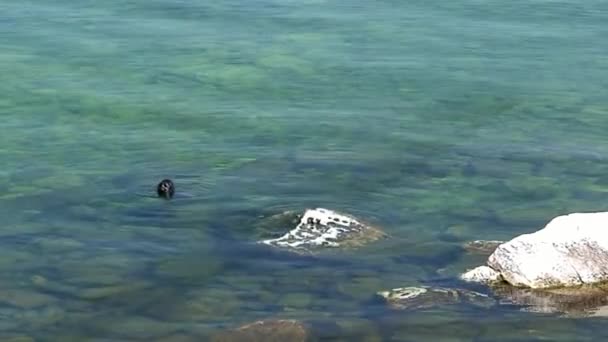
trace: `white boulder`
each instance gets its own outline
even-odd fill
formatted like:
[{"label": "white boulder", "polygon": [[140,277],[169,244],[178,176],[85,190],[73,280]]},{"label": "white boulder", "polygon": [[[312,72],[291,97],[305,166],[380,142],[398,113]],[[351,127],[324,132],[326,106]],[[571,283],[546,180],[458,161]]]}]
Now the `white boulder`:
[{"label": "white boulder", "polygon": [[515,286],[534,288],[543,288],[571,286],[608,281],[608,212],[598,212],[596,213],[575,213],[554,218],[542,229],[533,233],[521,235],[501,245],[490,255],[487,264],[493,272],[485,268],[481,269],[475,269],[464,274],[461,278],[473,281],[487,282],[498,273],[508,283]]}]

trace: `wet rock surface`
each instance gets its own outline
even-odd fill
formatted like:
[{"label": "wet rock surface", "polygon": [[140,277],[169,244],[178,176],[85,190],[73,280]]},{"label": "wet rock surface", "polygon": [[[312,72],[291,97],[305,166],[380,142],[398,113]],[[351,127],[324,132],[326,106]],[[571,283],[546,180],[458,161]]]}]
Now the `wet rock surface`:
[{"label": "wet rock surface", "polygon": [[243,341],[258,342],[282,342],[286,341],[293,342],[303,342],[308,340],[311,336],[309,328],[303,323],[296,320],[264,320],[244,325],[235,329],[230,330],[218,333],[211,338],[211,342],[239,342]]},{"label": "wet rock surface", "polygon": [[307,210],[301,214],[291,211],[269,217],[259,224],[267,230],[276,232],[281,229],[292,229],[276,238],[261,240],[260,243],[276,247],[300,251],[312,251],[327,248],[338,248],[347,249],[360,247],[372,242],[385,238],[386,234],[379,229],[352,216],[327,209],[318,208]]}]

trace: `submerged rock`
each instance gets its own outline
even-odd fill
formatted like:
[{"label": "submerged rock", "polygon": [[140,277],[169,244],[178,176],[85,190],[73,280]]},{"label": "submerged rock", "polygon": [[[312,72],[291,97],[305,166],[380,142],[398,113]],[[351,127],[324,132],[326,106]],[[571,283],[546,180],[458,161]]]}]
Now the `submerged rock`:
[{"label": "submerged rock", "polygon": [[[339,213],[328,209],[318,208],[306,210],[302,215],[293,212],[287,212],[277,215],[265,220],[265,226],[268,230],[273,224],[292,224],[296,224],[295,228],[279,237],[260,241],[261,243],[277,247],[301,250],[309,250],[321,248],[355,248],[380,239],[386,236],[381,230],[365,223],[349,215]],[[276,227],[285,229],[286,227]]]},{"label": "submerged rock", "polygon": [[284,235],[286,229],[289,229],[298,225],[303,215],[303,212],[290,210],[276,214],[265,217],[257,221],[254,225],[255,231],[265,236],[280,237]]},{"label": "submerged rock", "polygon": [[473,305],[480,308],[488,309],[498,305],[514,305],[522,311],[535,313],[556,314],[571,317],[608,317],[608,284],[549,289],[542,289],[520,288],[512,286],[504,282],[495,282],[490,285],[490,295],[464,289],[433,287],[407,287],[378,292],[379,296],[383,297],[391,308],[402,310],[418,310],[434,308],[449,305]]},{"label": "submerged rock", "polygon": [[[502,279],[513,286],[533,288],[547,288],[577,286],[608,281],[608,211],[597,213],[576,213],[557,217],[548,223],[546,227],[534,233],[521,235],[498,246],[488,259],[487,266],[501,275]],[[491,280],[480,278],[469,277],[472,281],[487,282]],[[484,272],[491,277],[495,275],[490,272]]]},{"label": "submerged rock", "polygon": [[17,336],[7,337],[3,337],[3,341],[6,342],[35,342],[35,340],[31,337],[23,335],[24,336]]},{"label": "submerged rock", "polygon": [[305,324],[295,320],[264,320],[245,325],[238,328],[220,333],[212,337],[211,342],[239,342],[243,341],[254,342],[281,342],[285,341],[296,342],[305,342],[311,335],[309,329]]},{"label": "submerged rock", "polygon": [[8,304],[17,308],[26,309],[48,306],[55,304],[58,300],[56,297],[43,293],[37,291],[33,289],[24,288],[22,289],[3,289],[0,292],[0,305]]},{"label": "submerged rock", "polygon": [[460,304],[469,304],[477,306],[486,307],[495,305],[495,300],[487,295],[470,290],[438,287],[430,287],[424,286],[422,287],[411,287],[397,288],[387,291],[378,292],[377,294],[385,299],[390,306],[396,309],[407,309],[411,310],[424,309],[445,305]]},{"label": "submerged rock", "polygon": [[594,316],[608,316],[608,286],[604,284],[591,286],[587,285],[572,287],[549,289],[541,289],[519,288],[504,283],[500,284],[496,284],[491,288],[495,294],[499,299],[499,304],[508,304],[524,306],[523,311],[542,313],[554,313],[577,317]]},{"label": "submerged rock", "polygon": [[477,240],[468,242],[463,245],[464,249],[470,253],[475,254],[482,255],[486,255],[488,256],[492,254],[500,244],[504,243],[504,241],[490,240],[489,241],[483,240]]}]

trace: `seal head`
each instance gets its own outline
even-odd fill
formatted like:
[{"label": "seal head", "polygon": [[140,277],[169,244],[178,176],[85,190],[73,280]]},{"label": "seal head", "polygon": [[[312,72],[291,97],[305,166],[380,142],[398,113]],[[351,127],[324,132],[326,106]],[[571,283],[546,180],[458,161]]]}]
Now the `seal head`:
[{"label": "seal head", "polygon": [[169,179],[163,179],[157,186],[157,193],[159,197],[162,197],[166,199],[171,199],[173,196],[175,191],[175,187],[173,182]]}]

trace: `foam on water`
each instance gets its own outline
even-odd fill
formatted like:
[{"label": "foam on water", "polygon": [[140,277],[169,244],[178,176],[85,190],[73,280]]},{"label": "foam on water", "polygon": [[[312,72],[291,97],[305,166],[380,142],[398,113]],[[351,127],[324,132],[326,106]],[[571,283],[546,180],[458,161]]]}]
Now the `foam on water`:
[{"label": "foam on water", "polygon": [[360,233],[368,227],[352,217],[327,209],[319,208],[306,210],[296,227],[279,238],[263,240],[261,242],[265,244],[282,247],[301,248],[320,246],[331,247],[339,247],[342,240],[348,239],[351,233]]}]

